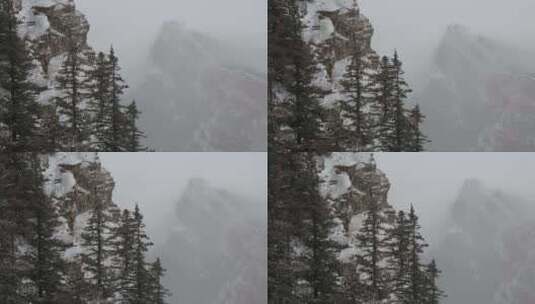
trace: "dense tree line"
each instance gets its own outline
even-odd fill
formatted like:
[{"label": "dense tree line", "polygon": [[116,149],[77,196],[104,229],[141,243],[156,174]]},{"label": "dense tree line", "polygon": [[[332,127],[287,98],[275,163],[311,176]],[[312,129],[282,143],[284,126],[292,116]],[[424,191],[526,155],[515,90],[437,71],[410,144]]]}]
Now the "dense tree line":
[{"label": "dense tree line", "polygon": [[106,54],[101,52],[97,54],[78,41],[75,26],[69,27],[64,39],[67,49],[64,60],[54,80],[56,84],[54,96],[45,98],[47,102],[37,102],[37,98],[44,89],[35,85],[30,78],[35,67],[31,51],[26,41],[17,34],[19,23],[14,11],[13,0],[0,0],[0,150],[9,152],[26,151],[141,151],[145,150],[140,141],[144,135],[136,126],[140,114],[134,101],[128,105],[122,105],[121,100],[126,85],[120,74],[120,67],[113,48]]},{"label": "dense tree line", "polygon": [[[315,303],[352,304],[376,303],[391,304],[438,304],[444,296],[437,283],[440,272],[434,260],[427,262],[423,255],[426,246],[415,210],[411,207],[410,212],[397,211],[380,203],[377,187],[371,184],[366,187],[369,191],[361,198],[341,197],[333,201],[326,200],[319,192],[320,181],[317,170],[317,156],[312,153],[298,153],[278,154],[272,153],[269,164],[268,253],[268,304],[298,303],[307,304]],[[350,244],[342,244],[332,238],[335,229],[343,219],[344,208],[348,203],[354,211],[357,205],[361,209],[358,213],[363,219],[358,231],[350,233],[346,225],[342,225]],[[369,170],[375,170],[374,164],[369,163]],[[349,212],[351,218],[357,214]]]},{"label": "dense tree line", "polygon": [[103,198],[95,182],[92,190],[90,216],[82,232],[80,244],[67,243],[64,239],[58,238],[58,231],[63,221],[59,215],[58,204],[45,194],[43,172],[40,155],[28,153],[11,153],[0,155],[0,243],[0,299],[7,304],[63,304],[121,303],[130,304],[164,304],[169,293],[161,283],[161,279],[165,272],[159,259],[153,262],[147,262],[146,253],[152,244],[146,232],[142,214],[137,206],[133,212],[126,210],[122,211]]},{"label": "dense tree line", "polygon": [[366,49],[357,32],[350,39],[351,52],[341,85],[341,99],[331,107],[325,107],[320,104],[323,96],[331,92],[321,90],[313,81],[318,68],[319,59],[312,46],[303,40],[302,35],[304,27],[298,0],[271,0],[269,4],[268,15],[269,46],[268,65],[269,105],[269,133],[270,147],[279,151],[417,151],[422,151],[427,140],[421,130],[421,125],[425,117],[417,105],[410,108],[407,101],[408,95],[411,91],[403,76],[402,63],[396,51],[392,58],[385,56],[379,59]]}]

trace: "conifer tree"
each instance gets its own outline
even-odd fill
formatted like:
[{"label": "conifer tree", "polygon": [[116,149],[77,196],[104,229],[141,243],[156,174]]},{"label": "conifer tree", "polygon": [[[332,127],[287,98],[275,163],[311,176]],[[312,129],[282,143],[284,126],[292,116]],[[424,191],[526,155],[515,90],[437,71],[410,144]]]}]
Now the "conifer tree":
[{"label": "conifer tree", "polygon": [[48,104],[42,106],[42,110],[41,121],[42,131],[40,135],[40,140],[43,151],[58,151],[62,148],[61,141],[62,131],[62,127],[59,118],[57,114],[58,111],[55,104]]},{"label": "conifer tree", "polygon": [[427,138],[421,130],[421,126],[424,120],[425,116],[421,113],[419,105],[415,105],[411,110],[409,115],[410,129],[411,127],[410,133],[411,137],[408,140],[410,147],[407,151],[415,152],[419,152],[424,151],[424,145],[429,142]]},{"label": "conifer tree", "polygon": [[303,243],[306,249],[303,257],[303,261],[305,265],[304,278],[310,286],[311,292],[308,303],[334,303],[334,299],[337,292],[338,264],[336,257],[336,253],[339,249],[337,243],[330,239],[331,229],[335,226],[332,217],[332,213],[328,205],[321,197],[319,191],[319,181],[315,161],[312,156],[308,156],[304,165],[305,172],[301,177],[299,182],[302,187],[301,192],[303,196],[302,199],[308,203],[307,210],[307,216],[303,224],[304,234]]},{"label": "conifer tree", "polygon": [[84,277],[84,273],[82,267],[82,263],[79,258],[78,258],[73,261],[66,263],[66,269],[65,274],[64,283],[61,287],[61,292],[60,297],[58,300],[58,304],[87,304],[89,301],[88,297],[91,293],[91,287]]},{"label": "conifer tree", "polygon": [[297,299],[295,291],[297,278],[295,267],[296,261],[291,244],[299,233],[302,214],[299,209],[300,200],[296,199],[301,193],[293,185],[299,180],[299,176],[296,172],[300,166],[300,158],[305,154],[270,152],[268,166],[269,166],[268,209],[268,303],[285,304],[296,303]]},{"label": "conifer tree", "polygon": [[18,36],[17,31],[19,23],[15,14],[13,0],[0,0],[0,86],[5,92],[0,93],[0,132],[7,134],[0,139],[0,150],[11,152],[38,151],[40,147],[35,144],[39,142],[34,140],[37,132],[37,122],[39,111],[39,106],[35,99],[39,89],[28,79],[33,66],[25,41]]},{"label": "conifer tree", "polygon": [[56,77],[58,84],[57,88],[61,94],[55,98],[55,103],[59,114],[62,118],[63,131],[61,145],[63,150],[68,151],[83,151],[87,146],[89,117],[82,109],[82,104],[87,93],[85,80],[88,61],[84,48],[76,39],[76,35],[73,31],[69,30],[66,37],[68,45],[66,57]]},{"label": "conifer tree", "polygon": [[441,299],[445,296],[444,292],[438,287],[437,282],[441,272],[437,267],[435,260],[434,259],[427,265],[426,269],[425,294],[425,304],[439,304]]},{"label": "conifer tree", "polygon": [[151,264],[150,272],[152,280],[151,283],[151,301],[148,303],[155,304],[165,304],[167,303],[166,299],[170,294],[168,290],[162,284],[161,280],[164,275],[166,271],[161,264],[160,257],[155,262]]},{"label": "conifer tree", "polygon": [[365,216],[363,224],[356,237],[360,251],[356,254],[357,268],[357,272],[362,274],[361,283],[365,286],[365,290],[362,294],[362,300],[366,302],[377,303],[388,298],[387,271],[384,265],[388,256],[386,249],[386,239],[385,237],[387,233],[385,225],[387,221],[385,212],[379,207],[378,202],[370,189],[366,197],[366,202],[367,206],[363,216]]},{"label": "conifer tree", "polygon": [[126,295],[125,300],[132,304],[142,304],[150,302],[150,293],[147,293],[151,285],[151,277],[145,260],[145,256],[148,249],[152,244],[148,236],[145,231],[145,225],[143,222],[143,216],[140,211],[138,206],[136,205],[133,218],[134,233],[133,236],[133,255],[131,267],[132,270],[129,276],[129,283],[128,281],[129,290]]},{"label": "conifer tree", "polygon": [[288,6],[288,17],[291,21],[290,25],[288,47],[292,49],[290,53],[290,64],[291,68],[289,80],[288,90],[290,94],[288,98],[290,116],[288,122],[290,128],[294,131],[295,149],[308,151],[317,149],[315,146],[321,138],[321,127],[324,119],[321,106],[319,102],[319,98],[322,94],[321,90],[312,83],[316,67],[313,54],[309,45],[303,40],[301,35],[303,27],[301,20],[302,15],[296,1],[289,1]]},{"label": "conifer tree", "polygon": [[408,272],[410,277],[410,303],[419,304],[424,303],[425,295],[424,291],[425,281],[425,277],[422,269],[421,256],[425,247],[427,247],[423,237],[420,232],[420,226],[418,222],[418,218],[412,205],[411,206],[408,218],[409,234],[408,232],[409,240],[408,268]]},{"label": "conifer tree", "polygon": [[60,224],[56,210],[49,198],[46,197],[43,187],[44,180],[41,167],[40,160],[34,156],[30,164],[33,175],[31,180],[26,181],[34,187],[33,192],[33,198],[31,201],[31,217],[29,222],[31,229],[27,242],[28,246],[25,256],[26,263],[29,265],[29,277],[33,282],[36,292],[32,297],[32,302],[36,303],[51,304],[56,303],[59,296],[62,279],[64,271],[64,263],[62,259],[62,254],[66,246],[54,236],[56,229]]},{"label": "conifer tree", "polygon": [[362,44],[357,40],[357,36],[355,33],[352,42],[352,53],[350,58],[350,62],[347,66],[345,71],[344,78],[341,82],[343,88],[342,92],[350,99],[340,102],[340,106],[343,111],[342,117],[349,121],[348,127],[351,135],[351,147],[346,147],[356,151],[367,150],[369,144],[372,137],[371,130],[372,122],[370,121],[368,105],[370,102],[368,94],[368,83],[370,76],[367,71],[370,66],[367,60],[366,54],[362,49]]},{"label": "conifer tree", "polygon": [[393,226],[388,232],[387,244],[388,256],[388,267],[391,274],[389,288],[392,294],[391,298],[392,304],[410,304],[410,281],[408,259],[410,251],[409,250],[409,237],[410,229],[408,220],[405,212],[399,210]]},{"label": "conifer tree", "polygon": [[21,154],[15,153],[0,153],[0,185],[0,294],[4,302],[8,304],[22,304],[26,302],[20,291],[24,274],[19,268],[20,262],[20,253],[17,247],[17,242],[24,234],[25,230],[21,229],[21,225],[25,224],[23,213],[25,206],[25,200],[21,200],[18,194],[24,184],[22,184],[23,178],[21,173],[25,172],[24,163],[21,159]]},{"label": "conifer tree", "polygon": [[141,113],[137,108],[135,101],[131,101],[133,102],[127,106],[126,114],[126,118],[127,124],[125,129],[126,133],[125,138],[125,150],[131,152],[136,152],[145,150],[143,146],[142,146],[140,142],[144,135],[142,131],[137,127],[137,121]]},{"label": "conifer tree", "polygon": [[128,293],[132,289],[131,280],[130,281],[133,271],[134,245],[135,225],[134,220],[129,210],[125,209],[122,214],[119,223],[112,231],[110,239],[112,260],[112,265],[115,274],[114,281],[114,289],[121,297],[122,303],[127,303]]},{"label": "conifer tree", "polygon": [[390,130],[388,125],[393,113],[392,98],[392,65],[389,58],[387,56],[383,56],[378,64],[375,72],[371,76],[369,87],[373,102],[372,107],[374,118],[374,133],[377,146],[375,148],[382,151],[389,151]]},{"label": "conifer tree", "polygon": [[109,67],[110,95],[110,103],[111,107],[109,116],[110,118],[110,132],[107,144],[109,147],[109,151],[116,152],[124,150],[121,145],[122,141],[121,142],[123,132],[122,132],[124,125],[122,107],[120,103],[120,99],[126,88],[128,88],[120,74],[119,58],[115,55],[116,54],[112,46],[108,55]]},{"label": "conifer tree", "polygon": [[408,134],[411,132],[411,128],[408,122],[405,105],[405,101],[408,96],[408,93],[412,92],[407,83],[403,78],[404,72],[402,68],[402,63],[400,60],[396,51],[392,60],[393,84],[393,110],[392,121],[390,121],[388,126],[392,129],[391,133],[392,139],[390,143],[392,152],[399,152],[409,150],[410,144]]},{"label": "conifer tree", "polygon": [[94,183],[92,191],[92,201],[93,207],[91,216],[82,234],[82,246],[85,250],[81,257],[84,264],[84,271],[91,275],[89,282],[95,292],[97,300],[101,300],[110,296],[111,282],[110,274],[105,264],[110,256],[110,250],[108,241],[110,232],[110,227],[109,223],[110,219],[104,199],[99,194],[98,184]]},{"label": "conifer tree", "polygon": [[104,151],[108,150],[107,140],[110,129],[110,119],[109,114],[111,111],[111,106],[110,95],[111,91],[110,72],[110,63],[104,52],[99,52],[95,59],[93,60],[91,69],[89,70],[86,82],[89,90],[88,95],[88,110],[92,112],[92,128],[94,139],[94,148],[98,151]]}]

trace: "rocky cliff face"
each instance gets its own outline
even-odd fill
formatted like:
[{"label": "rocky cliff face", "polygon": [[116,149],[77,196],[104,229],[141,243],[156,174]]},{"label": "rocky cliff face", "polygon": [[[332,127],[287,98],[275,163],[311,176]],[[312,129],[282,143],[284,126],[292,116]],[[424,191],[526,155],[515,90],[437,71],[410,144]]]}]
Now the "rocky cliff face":
[{"label": "rocky cliff face", "polygon": [[340,94],[341,88],[340,82],[349,62],[348,57],[351,53],[353,39],[357,40],[362,51],[368,56],[369,60],[373,62],[377,60],[377,55],[371,47],[371,41],[373,34],[373,28],[368,18],[361,14],[359,6],[355,0],[315,0],[301,2],[301,7],[304,13],[303,22],[305,26],[303,34],[304,39],[311,44],[319,63],[315,81],[317,85],[329,93],[323,98],[324,105],[329,106],[343,98]]},{"label": "rocky cliff face", "polygon": [[427,117],[424,128],[432,140],[431,149],[438,151],[532,151],[535,147],[535,140],[532,135],[535,128],[533,117],[535,117],[535,79],[531,74],[535,68],[528,54],[488,38],[471,33],[466,27],[453,25],[448,28],[435,52],[431,69],[422,91],[416,98],[421,101],[423,110]]},{"label": "rocky cliff face", "polygon": [[444,227],[445,235],[435,250],[443,271],[443,285],[448,296],[444,303],[505,304],[531,304],[534,298],[535,279],[528,273],[533,273],[533,240],[532,233],[535,221],[534,209],[532,203],[496,190],[489,189],[476,180],[468,180],[461,189],[451,209]]},{"label": "rocky cliff face", "polygon": [[40,102],[47,102],[54,94],[55,80],[56,74],[60,68],[65,54],[72,43],[83,49],[90,49],[87,43],[87,35],[89,31],[89,25],[83,14],[76,10],[74,0],[14,0],[15,6],[18,13],[17,16],[21,23],[19,27],[19,35],[27,40],[36,65],[31,78],[39,85],[46,89],[39,97]]},{"label": "rocky cliff face", "polygon": [[43,157],[43,164],[46,169],[44,173],[45,181],[45,193],[50,196],[60,212],[60,219],[62,224],[58,229],[58,237],[63,240],[68,244],[73,246],[67,252],[67,257],[73,256],[80,251],[81,234],[90,215],[90,210],[94,207],[94,203],[97,199],[104,202],[107,206],[117,208],[112,200],[112,194],[115,184],[111,174],[102,166],[96,153],[55,153]]},{"label": "rocky cliff face", "polygon": [[162,27],[152,47],[147,64],[148,68],[143,73],[140,85],[132,92],[132,97],[137,99],[143,115],[140,122],[149,139],[149,145],[159,150],[169,151],[265,151],[266,147],[265,141],[267,129],[266,112],[266,84],[265,67],[259,68],[260,63],[265,65],[265,52],[232,45],[198,32],[191,30],[176,22],[167,22]]},{"label": "rocky cliff face", "polygon": [[266,212],[262,205],[227,191],[216,189],[203,180],[194,179],[189,184],[177,204],[175,222],[169,224],[173,230],[169,239],[161,248],[163,261],[168,271],[165,284],[175,293],[170,302],[181,302],[193,304],[263,304],[267,302],[266,253]]},{"label": "rocky cliff face", "polygon": [[333,231],[332,237],[347,249],[342,250],[339,257],[341,261],[346,261],[346,259],[353,255],[356,249],[356,245],[354,236],[359,230],[362,224],[363,218],[363,213],[366,208],[366,200],[370,195],[378,202],[380,209],[385,211],[393,208],[388,201],[388,192],[390,188],[390,184],[385,174],[377,168],[372,156],[367,153],[333,153],[319,162],[321,183],[320,190],[321,194],[332,206],[335,213],[335,221],[338,225]]}]

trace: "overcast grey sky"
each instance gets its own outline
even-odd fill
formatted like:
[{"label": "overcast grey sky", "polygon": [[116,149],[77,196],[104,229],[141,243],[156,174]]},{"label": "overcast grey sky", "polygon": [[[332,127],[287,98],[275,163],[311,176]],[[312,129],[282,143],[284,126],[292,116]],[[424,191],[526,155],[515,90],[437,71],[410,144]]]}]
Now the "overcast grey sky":
[{"label": "overcast grey sky", "polygon": [[202,178],[208,181],[211,185],[232,191],[237,194],[247,196],[259,201],[266,201],[267,209],[267,153],[100,153],[100,158],[104,166],[112,175],[116,183],[116,187],[113,196],[115,203],[124,208],[133,208],[137,201],[144,214],[149,230],[157,229],[161,219],[170,214],[174,214],[174,207],[190,178]]},{"label": "overcast grey sky", "polygon": [[506,1],[496,0],[359,0],[362,13],[370,18],[375,30],[372,45],[380,54],[390,54],[397,48],[405,64],[410,77],[428,60],[431,53],[438,43],[443,32],[449,24],[462,24],[468,26],[475,33],[479,33],[524,47],[529,48],[534,47],[535,23],[533,16],[535,9],[535,0],[510,0]]},{"label": "overcast grey sky", "polygon": [[87,18],[91,26],[89,41],[92,46],[99,50],[107,50],[111,44],[114,44],[121,59],[127,65],[126,70],[134,63],[132,62],[145,54],[163,22],[172,20],[180,22],[190,28],[210,34],[223,40],[231,39],[240,41],[246,45],[257,45],[267,40],[267,0],[261,0],[134,0],[75,0],[77,7]]},{"label": "overcast grey sky", "polygon": [[394,206],[407,208],[411,202],[420,214],[424,228],[434,229],[449,205],[453,202],[463,182],[469,178],[476,178],[482,181],[487,187],[499,189],[527,199],[535,198],[535,153],[438,153],[381,153],[375,154],[378,166],[388,177],[392,185],[389,200]]}]

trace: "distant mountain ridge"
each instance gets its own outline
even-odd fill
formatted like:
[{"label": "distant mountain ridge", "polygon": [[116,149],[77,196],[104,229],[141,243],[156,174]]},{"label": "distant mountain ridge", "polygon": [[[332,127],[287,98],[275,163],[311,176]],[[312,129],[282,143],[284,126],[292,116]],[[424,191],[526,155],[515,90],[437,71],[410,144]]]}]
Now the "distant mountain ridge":
[{"label": "distant mountain ridge", "polygon": [[265,304],[267,300],[266,279],[266,215],[261,203],[252,201],[228,191],[216,188],[203,179],[192,179],[177,202],[175,218],[168,223],[172,231],[168,240],[160,249],[163,254],[162,258],[169,270],[166,283],[173,291],[174,295],[171,299],[174,303],[205,304]]},{"label": "distant mountain ridge", "polygon": [[146,67],[137,87],[131,93],[132,98],[138,99],[142,113],[141,124],[148,134],[149,144],[159,151],[265,151],[267,126],[266,113],[266,82],[265,67],[261,67],[265,61],[262,56],[263,52],[249,50],[233,46],[204,34],[190,29],[178,22],[166,22],[162,27],[151,49]]},{"label": "distant mountain ridge", "polygon": [[535,147],[535,139],[532,134],[535,128],[532,117],[535,117],[535,80],[532,76],[535,66],[532,62],[530,54],[489,38],[472,33],[468,28],[460,25],[451,25],[446,31],[434,54],[432,65],[428,72],[429,76],[416,99],[421,100],[422,108],[428,117],[423,126],[425,131],[434,140],[430,145],[431,150],[440,151],[533,151]]},{"label": "distant mountain ridge", "polygon": [[433,252],[440,260],[444,271],[443,284],[448,296],[443,302],[447,304],[463,303],[482,304],[530,304],[535,298],[535,278],[526,275],[533,267],[533,239],[531,231],[535,226],[535,210],[532,203],[497,190],[490,189],[477,180],[467,180],[461,188],[443,226],[444,235]]}]

